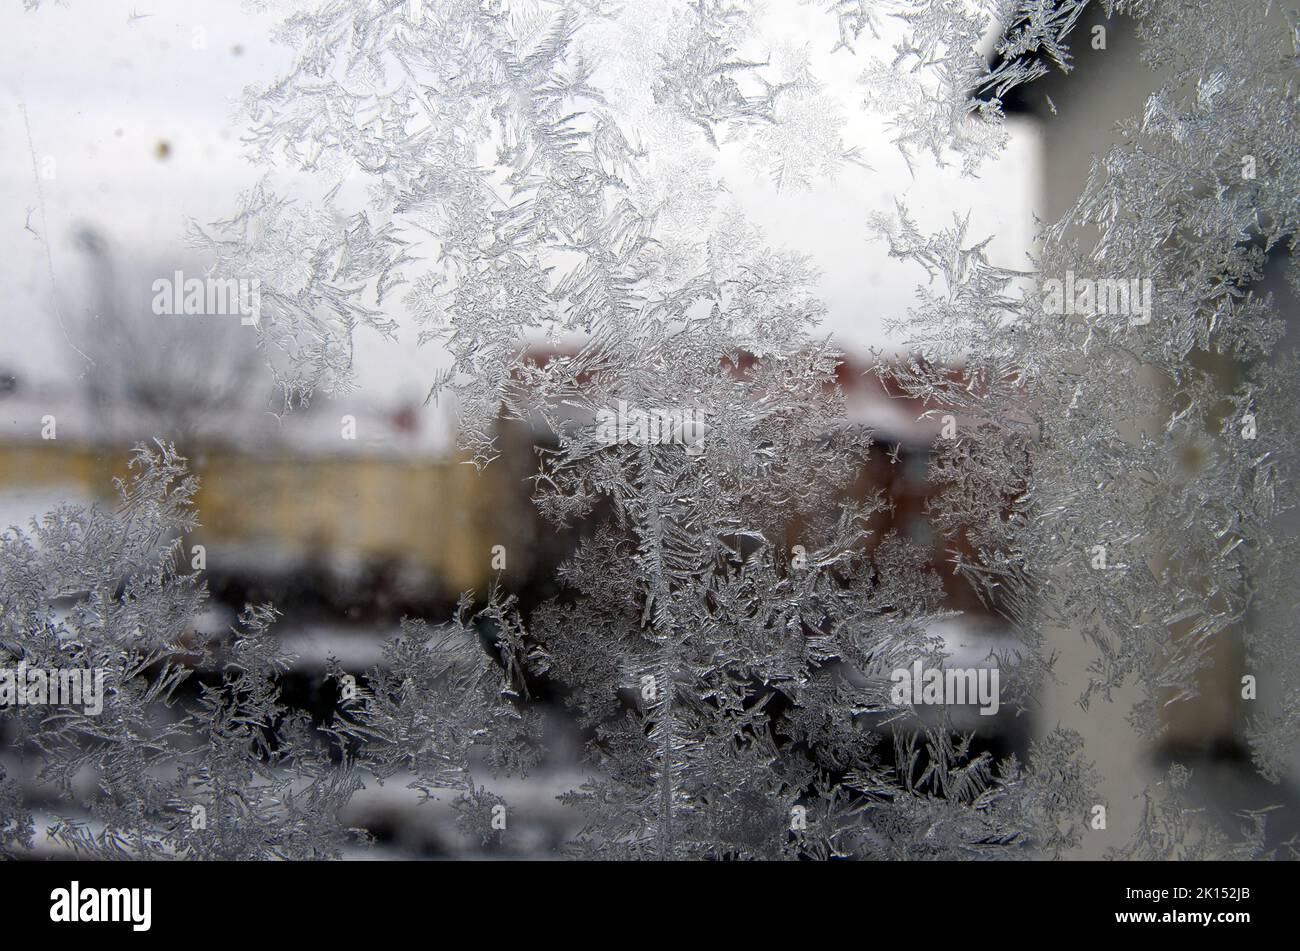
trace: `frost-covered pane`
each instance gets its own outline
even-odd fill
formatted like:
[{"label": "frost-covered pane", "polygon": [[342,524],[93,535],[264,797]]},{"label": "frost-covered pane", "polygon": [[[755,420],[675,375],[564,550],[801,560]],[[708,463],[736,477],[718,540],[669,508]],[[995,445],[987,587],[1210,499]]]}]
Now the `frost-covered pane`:
[{"label": "frost-covered pane", "polygon": [[[13,171],[29,207],[17,241],[45,329],[0,369],[0,405],[14,408],[0,448],[0,496],[17,519],[0,541],[0,729],[0,851],[136,857],[255,858],[353,855],[390,807],[448,831],[429,852],[551,852],[598,858],[1237,858],[1284,854],[1300,714],[1290,597],[1295,578],[1297,136],[1294,16],[1262,1],[888,0],[877,2],[264,1],[233,13],[196,2],[190,53],[236,60],[249,79],[211,167],[238,153],[248,166],[225,170],[219,200],[169,192],[161,203],[182,223],[159,264],[120,251],[106,225],[81,225],[74,254],[58,239],[84,167],[45,150],[66,102],[34,99],[4,122],[29,147]],[[1206,778],[1200,764],[1239,743],[1246,802]],[[194,137],[148,142],[161,190]],[[72,14],[32,1],[21,15],[44,43]],[[56,467],[71,481],[39,515],[32,484]],[[106,152],[143,145],[123,125],[90,133]],[[132,43],[166,57],[148,16],[131,15]],[[107,480],[135,445],[114,498]]]}]

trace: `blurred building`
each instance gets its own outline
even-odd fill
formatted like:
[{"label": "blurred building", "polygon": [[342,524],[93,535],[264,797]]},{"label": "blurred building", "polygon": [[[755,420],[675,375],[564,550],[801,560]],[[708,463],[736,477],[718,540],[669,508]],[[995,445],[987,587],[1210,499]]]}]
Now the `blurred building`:
[{"label": "blurred building", "polygon": [[[1040,737],[1060,725],[1080,732],[1102,778],[1101,794],[1113,806],[1108,829],[1095,831],[1085,842],[1085,857],[1099,857],[1107,847],[1120,845],[1137,825],[1137,803],[1144,788],[1159,780],[1171,758],[1191,767],[1205,806],[1228,830],[1239,827],[1238,812],[1298,798],[1295,790],[1267,788],[1254,772],[1239,734],[1246,714],[1241,697],[1242,651],[1240,632],[1216,639],[1208,667],[1199,674],[1197,697],[1161,708],[1165,730],[1153,745],[1138,738],[1127,718],[1139,691],[1135,684],[1116,691],[1111,702],[1091,704],[1085,712],[1076,702],[1092,676],[1093,651],[1076,630],[1045,631],[1047,647],[1056,652],[1056,682],[1044,694],[1036,728]],[[1165,81],[1161,69],[1142,62],[1136,21],[1128,16],[1107,17],[1101,8],[1089,8],[1071,33],[1071,73],[1054,70],[1039,80],[1016,87],[1002,101],[1011,122],[1028,122],[1038,129],[1041,146],[1041,191],[1036,204],[1043,222],[1060,221],[1083,192],[1094,162],[1122,140],[1120,122],[1143,115],[1148,98]],[[1291,344],[1296,340],[1294,296],[1285,289],[1278,266],[1272,268],[1260,290],[1275,293],[1292,323]],[[1173,393],[1164,404],[1156,404],[1138,425],[1153,432],[1161,428],[1173,408]],[[1225,392],[1237,384],[1234,367],[1224,361],[1212,368]],[[1298,831],[1277,828],[1270,836],[1274,843]],[[1090,237],[1076,229],[1067,235],[1086,247]]]}]

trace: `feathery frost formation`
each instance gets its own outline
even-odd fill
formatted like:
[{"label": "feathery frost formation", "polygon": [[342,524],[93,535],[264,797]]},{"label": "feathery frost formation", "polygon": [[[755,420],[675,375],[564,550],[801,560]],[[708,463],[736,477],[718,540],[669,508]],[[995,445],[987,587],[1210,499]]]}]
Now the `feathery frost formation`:
[{"label": "feathery frost formation", "polygon": [[[60,822],[54,837],[91,854],[245,857],[336,855],[356,834],[337,817],[363,781],[410,775],[425,794],[458,788],[463,825],[490,838],[499,797],[475,781],[475,770],[526,772],[540,749],[528,683],[549,677],[590,734],[588,782],[564,798],[585,817],[574,854],[616,858],[1003,857],[1070,854],[1084,838],[1098,780],[1079,735],[1060,729],[1034,743],[1025,761],[994,761],[947,721],[925,722],[890,698],[889,671],[945,654],[934,626],[950,614],[929,550],[879,527],[889,499],[850,491],[876,445],[846,409],[841,353],[820,335],[813,262],[761,234],[720,191],[716,161],[730,147],[781,188],[809,187],[834,175],[869,175],[805,55],[763,42],[751,4],[737,0],[642,3],[335,0],[290,5],[277,37],[296,52],[291,70],[246,97],[253,157],[276,167],[226,221],[193,229],[220,271],[261,280],[262,338],[288,407],[351,387],[354,335],[395,333],[389,300],[447,355],[429,396],[454,401],[467,454],[489,466],[503,417],[547,432],[535,475],[536,505],[554,522],[599,521],[559,573],[565,593],[524,618],[500,592],[436,630],[412,621],[364,685],[335,668],[341,698],[335,719],[314,727],[281,703],[270,608],[252,608],[226,637],[196,641],[187,625],[206,597],[200,580],[177,566],[194,484],[170,449],[141,450],[117,512],[63,509],[2,540],[0,660],[108,670],[103,715],[8,710],[63,797],[90,804],[95,825]],[[953,571],[1013,627],[1018,647],[998,657],[1008,705],[1027,709],[1052,670],[1047,630],[1081,632],[1096,657],[1083,703],[1105,702],[1122,683],[1141,685],[1133,727],[1157,734],[1163,706],[1192,698],[1213,645],[1241,634],[1250,670],[1273,670],[1288,699],[1248,728],[1257,768],[1278,779],[1300,728],[1295,635],[1284,612],[1299,554],[1281,519],[1295,503],[1295,362],[1275,353],[1284,326],[1271,300],[1253,291],[1269,253],[1283,251],[1297,280],[1296,21],[1262,3],[1116,0],[1101,7],[1131,17],[1163,84],[1103,157],[1067,217],[1044,228],[1033,271],[994,267],[967,220],[925,235],[902,207],[869,230],[929,276],[899,329],[913,355],[873,369],[888,387],[959,423],[932,447],[930,523],[951,548]],[[884,114],[908,162],[955,162],[972,174],[1005,143],[1001,97],[1070,64],[1069,41],[1087,0],[821,0],[806,12],[836,19],[839,57],[902,29],[891,60],[862,60],[863,107]],[[1256,854],[1263,840],[1211,829],[1179,799],[1186,777],[1176,769],[1151,795],[1140,832],[1120,857]],[[597,417],[618,405],[703,413],[700,452],[673,440],[598,438]],[[1066,314],[1041,291],[1070,272],[1095,281],[1149,280],[1149,320],[1086,300]],[[12,853],[33,835],[32,818],[0,779],[0,847]],[[219,670],[197,709],[179,714],[166,699],[198,668]],[[977,46],[994,23],[1001,35],[990,67]]]}]

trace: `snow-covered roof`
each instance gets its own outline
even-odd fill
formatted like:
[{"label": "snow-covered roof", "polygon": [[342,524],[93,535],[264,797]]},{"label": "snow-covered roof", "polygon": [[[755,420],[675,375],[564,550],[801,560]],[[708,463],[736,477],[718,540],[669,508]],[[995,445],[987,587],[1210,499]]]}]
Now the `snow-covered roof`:
[{"label": "snow-covered roof", "polygon": [[[257,408],[228,412],[216,410],[195,414],[183,441],[188,444],[229,447],[238,452],[308,456],[369,456],[425,458],[450,458],[455,452],[454,422],[443,408],[415,403],[379,404],[365,399],[316,400],[311,406],[280,415]],[[99,446],[119,450],[133,442],[150,440],[156,437],[178,439],[175,413],[136,405],[98,408],[85,392],[68,387],[27,388],[20,383],[18,388],[0,397],[0,445],[54,442],[60,445]],[[53,428],[46,424],[53,416]]]}]

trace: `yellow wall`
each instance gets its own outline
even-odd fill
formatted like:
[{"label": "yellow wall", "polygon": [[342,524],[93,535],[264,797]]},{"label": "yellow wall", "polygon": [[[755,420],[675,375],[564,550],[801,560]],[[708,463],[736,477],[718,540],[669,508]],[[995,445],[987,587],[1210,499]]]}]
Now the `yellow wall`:
[{"label": "yellow wall", "polygon": [[[201,528],[194,537],[211,548],[225,542],[294,557],[341,555],[357,557],[394,556],[431,572],[453,591],[481,587],[489,578],[495,499],[503,498],[492,466],[482,473],[456,459],[437,460],[372,457],[301,458],[244,455],[209,449],[191,454],[191,468],[201,481],[196,501]],[[94,448],[50,442],[0,446],[0,491],[66,484],[107,502],[114,498],[112,476],[126,476],[127,454],[98,452]]]}]

